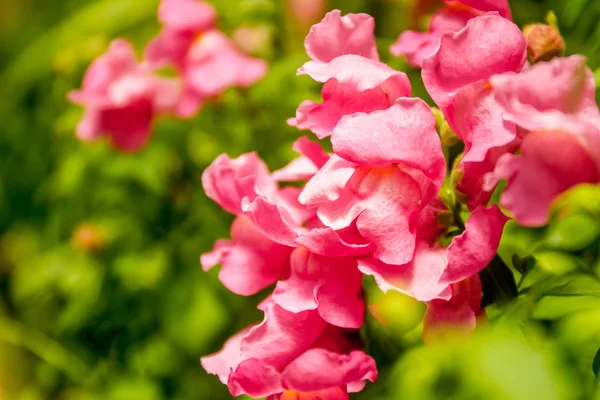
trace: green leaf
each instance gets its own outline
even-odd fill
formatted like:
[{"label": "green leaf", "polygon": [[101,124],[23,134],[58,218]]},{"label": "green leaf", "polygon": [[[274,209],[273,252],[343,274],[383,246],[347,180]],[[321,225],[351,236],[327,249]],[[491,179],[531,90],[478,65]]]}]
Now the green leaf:
[{"label": "green leaf", "polygon": [[600,368],[600,348],[599,348],[594,357],[592,365],[592,369],[594,373],[597,377],[599,376]]},{"label": "green leaf", "polygon": [[574,252],[584,249],[596,241],[600,235],[600,225],[595,217],[582,213],[576,213],[557,220],[550,225],[545,240],[545,244],[551,248],[561,250]]},{"label": "green leaf", "polygon": [[578,269],[578,260],[576,257],[569,254],[557,251],[535,252],[536,265],[545,273],[552,275],[564,275]]}]

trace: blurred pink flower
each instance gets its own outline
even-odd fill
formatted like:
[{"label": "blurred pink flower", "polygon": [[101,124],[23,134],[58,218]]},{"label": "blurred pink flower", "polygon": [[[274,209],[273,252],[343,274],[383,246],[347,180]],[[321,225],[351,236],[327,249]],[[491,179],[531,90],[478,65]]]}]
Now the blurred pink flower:
[{"label": "blurred pink flower", "polygon": [[217,95],[231,87],[248,87],[260,80],[266,73],[268,67],[265,61],[247,56],[238,49],[233,42],[222,33],[214,28],[216,15],[213,7],[204,2],[193,0],[162,0],[159,10],[159,19],[163,24],[163,29],[160,35],[148,44],[145,54],[145,60],[154,67],[173,66],[180,74],[184,83],[184,94],[177,110],[181,117],[192,116],[206,99]]},{"label": "blurred pink flower", "polygon": [[486,204],[491,194],[482,189],[484,174],[492,171],[498,158],[503,154],[515,150],[518,146],[519,140],[515,124],[505,119],[502,109],[495,100],[492,86],[489,82],[492,77],[509,72],[521,72],[526,60],[526,43],[518,27],[511,22],[495,14],[491,13],[470,20],[465,28],[457,32],[447,32],[442,35],[439,46],[433,54],[424,60],[422,74],[426,89],[443,113],[451,129],[465,143],[465,151],[457,168],[461,175],[457,186],[458,190],[467,195],[469,208],[473,209],[479,205]]},{"label": "blurred pink flower", "polygon": [[288,0],[288,4],[291,12],[296,20],[303,26],[309,26],[317,22],[322,16],[325,11],[327,0]]},{"label": "blurred pink flower", "polygon": [[449,32],[458,31],[464,28],[470,19],[483,15],[488,12],[497,11],[503,18],[511,19],[511,14],[507,0],[466,0],[454,1],[446,0],[443,8],[439,9],[432,17],[429,24],[429,30],[426,32],[420,32],[407,30],[402,33],[394,44],[390,46],[391,53],[396,56],[405,56],[409,64],[416,67],[421,67],[424,59],[430,55],[435,51],[444,32]]},{"label": "blurred pink flower", "polygon": [[105,54],[97,58],[91,65],[85,75],[81,89],[69,92],[69,101],[85,106],[84,115],[77,128],[77,135],[84,140],[96,140],[105,135],[110,137],[112,144],[117,148],[124,151],[135,151],[144,146],[149,136],[153,118],[158,114],[173,111],[181,93],[180,85],[177,80],[164,78],[154,75],[152,71],[137,62],[134,50],[130,43],[123,39],[114,40]]},{"label": "blurred pink flower", "polygon": [[217,375],[222,382],[228,386],[230,393],[234,396],[245,394],[254,398],[264,397],[286,399],[293,393],[301,397],[317,391],[326,398],[348,399],[347,392],[361,391],[367,380],[374,382],[377,377],[377,370],[373,359],[360,350],[362,346],[359,340],[354,339],[355,332],[328,325],[315,310],[296,313],[289,312],[269,300],[263,305],[265,316],[263,322],[237,334],[227,341],[221,351],[201,359],[202,364],[207,372]]},{"label": "blurred pink flower", "polygon": [[548,221],[551,204],[555,197],[576,184],[600,182],[600,115],[595,99],[595,84],[592,72],[586,66],[586,59],[580,55],[536,64],[520,74],[507,74],[491,78],[496,100],[501,107],[505,119],[518,125],[523,139],[520,155],[505,154],[499,159],[494,172],[486,176],[486,188],[491,191],[500,179],[508,179],[508,185],[501,197],[501,204],[509,210],[520,224],[528,226],[542,226]]}]

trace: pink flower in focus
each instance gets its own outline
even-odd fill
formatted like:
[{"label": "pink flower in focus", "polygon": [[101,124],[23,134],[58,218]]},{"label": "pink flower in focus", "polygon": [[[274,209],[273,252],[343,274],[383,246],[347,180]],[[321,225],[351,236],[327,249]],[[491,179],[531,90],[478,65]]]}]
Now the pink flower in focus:
[{"label": "pink flower in focus", "polygon": [[457,32],[447,32],[442,35],[438,49],[423,62],[422,76],[426,88],[433,99],[440,108],[454,133],[465,143],[465,152],[458,166],[461,177],[456,189],[468,196],[468,205],[470,209],[486,204],[491,194],[482,189],[484,174],[492,171],[498,158],[504,153],[514,151],[519,145],[515,124],[505,119],[503,111],[494,98],[493,88],[489,82],[492,77],[509,72],[520,72],[526,60],[526,43],[518,27],[511,22],[493,13],[470,20],[465,28]]},{"label": "pink flower in focus", "polygon": [[443,32],[451,32],[458,31],[464,28],[470,19],[483,15],[488,12],[497,11],[503,17],[510,20],[511,14],[507,0],[463,0],[459,1],[445,1],[445,6],[436,12],[430,20],[428,32],[404,31],[390,48],[391,53],[396,56],[405,56],[409,64],[416,67],[421,67],[424,59],[435,52]]},{"label": "pink flower in focus", "polygon": [[362,347],[360,341],[356,340],[354,331],[349,331],[327,324],[316,311],[306,311],[298,313],[289,312],[268,300],[264,306],[265,317],[262,323],[238,333],[228,340],[221,351],[201,359],[202,365],[207,372],[217,375],[222,383],[226,384],[234,397],[243,394],[256,398],[265,397],[286,399],[293,393],[300,396],[318,392],[326,398],[348,399],[347,393],[362,390],[366,381],[376,381],[377,372],[374,360],[358,349]]},{"label": "pink flower in focus", "polygon": [[359,260],[359,268],[363,273],[373,276],[381,289],[385,292],[389,290],[395,290],[408,295],[420,301],[430,301],[436,299],[449,299],[451,294],[450,286],[478,273],[491,261],[496,253],[504,226],[508,219],[495,204],[489,208],[478,207],[471,215],[467,221],[465,231],[460,235],[455,237],[448,248],[422,240],[417,242],[413,258],[406,264],[391,265],[372,257],[367,257]]},{"label": "pink flower in focus", "polygon": [[234,222],[231,228],[231,240],[220,239],[216,242],[212,252],[203,254],[201,258],[201,263],[205,272],[219,263],[222,266],[218,276],[223,285],[234,293],[247,296],[252,295],[282,279],[289,275],[291,247],[285,246],[272,241],[259,231],[247,218],[240,216]]},{"label": "pink flower in focus", "polygon": [[96,140],[105,135],[110,137],[112,144],[117,148],[124,151],[134,151],[143,147],[149,136],[153,118],[158,114],[173,111],[181,93],[178,81],[156,76],[148,69],[138,64],[133,48],[130,43],[122,39],[118,39],[112,42],[107,52],[92,63],[85,75],[81,89],[69,92],[69,100],[76,104],[85,105],[84,115],[77,128],[77,135],[84,140]]},{"label": "pink flower in focus", "polygon": [[218,95],[230,87],[249,87],[263,77],[267,70],[267,62],[244,55],[223,33],[215,29],[215,11],[213,7],[203,2],[194,0],[162,0],[159,10],[159,19],[164,25],[162,33],[148,45],[145,55],[146,62],[155,67],[174,66],[181,75],[184,83],[184,95],[178,107],[178,114],[183,117],[194,115],[205,99]]},{"label": "pink flower in focus", "polygon": [[586,66],[584,56],[574,56],[536,64],[520,74],[508,74],[492,78],[496,101],[500,104],[506,119],[520,126],[523,139],[520,155],[505,154],[499,159],[495,171],[486,177],[486,189],[492,190],[500,179],[508,179],[508,184],[501,198],[501,204],[509,210],[520,224],[528,226],[540,226],[547,223],[551,204],[555,197],[576,184],[600,182],[600,115],[595,100],[595,84],[592,72]]},{"label": "pink flower in focus", "polygon": [[299,197],[300,203],[317,209],[317,215],[325,226],[337,231],[355,224],[360,235],[375,246],[374,256],[385,263],[401,265],[411,261],[415,250],[417,221],[420,211],[436,197],[445,176],[446,164],[435,128],[435,120],[428,106],[419,99],[403,98],[387,109],[367,114],[361,113],[344,117],[337,126],[332,137],[334,150],[341,154],[332,156],[325,166],[308,182]]},{"label": "pink flower in focus", "polygon": [[296,113],[296,117],[289,119],[288,123],[301,129],[309,129],[321,139],[330,135],[342,116],[362,112],[368,112],[387,109],[400,97],[408,97],[411,93],[410,82],[405,74],[394,70],[383,63],[355,55],[343,55],[327,63],[310,61],[298,70],[298,74],[306,74],[312,77],[315,81],[324,83],[322,91],[323,102],[320,104],[307,100],[300,105]]},{"label": "pink flower in focus", "polygon": [[357,267],[357,260],[353,257],[326,257],[311,253],[303,247],[295,249],[291,259],[291,274],[290,279],[279,281],[272,296],[273,301],[281,307],[291,312],[297,313],[309,310],[317,310],[319,314],[326,322],[339,327],[357,329],[361,327],[364,319],[364,302],[362,294],[362,274]]},{"label": "pink flower in focus", "polygon": [[423,338],[426,343],[432,342],[445,334],[449,331],[454,332],[458,331],[467,333],[475,329],[478,322],[486,319],[485,310],[481,308],[482,287],[480,279],[478,275],[474,275],[457,283],[451,285],[452,292],[452,296],[449,300],[437,299],[427,302],[427,310],[423,319]]}]

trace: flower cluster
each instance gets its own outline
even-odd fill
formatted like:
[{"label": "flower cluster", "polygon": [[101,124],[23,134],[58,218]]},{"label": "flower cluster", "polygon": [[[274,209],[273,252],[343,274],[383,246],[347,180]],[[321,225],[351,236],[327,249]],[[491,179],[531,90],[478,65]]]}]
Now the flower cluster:
[{"label": "flower cluster", "polygon": [[[216,12],[212,5],[195,0],[162,0],[158,12],[158,18],[163,26],[161,33],[145,48],[143,62],[138,62],[132,45],[124,39],[117,39],[110,46],[106,53],[93,62],[85,75],[81,89],[69,93],[71,102],[85,106],[84,115],[77,128],[77,135],[84,140],[96,140],[104,135],[108,136],[115,147],[123,151],[135,151],[144,146],[148,139],[153,119],[161,114],[172,114],[182,118],[192,117],[205,101],[220,94],[229,87],[248,87],[263,77],[267,70],[267,62],[244,55],[227,36],[216,28]],[[175,68],[178,77],[168,78],[160,75],[160,70],[165,67]]]},{"label": "flower cluster", "polygon": [[[375,44],[374,21],[369,15],[332,12],[310,30],[304,45],[311,59],[297,71],[322,84],[322,102],[304,101],[288,124],[312,131],[319,139],[330,138],[333,154],[303,136],[293,146],[300,156],[285,167],[272,173],[254,152],[232,159],[222,154],[203,174],[202,182],[207,195],[235,216],[230,240],[219,240],[212,251],[200,257],[205,270],[221,264],[219,278],[229,290],[248,296],[275,284],[272,294],[258,307],[264,312],[264,321],[233,336],[221,352],[201,359],[205,370],[220,377],[233,395],[274,398],[343,399],[377,377],[375,362],[363,352],[356,333],[364,321],[363,275],[372,275],[382,291],[395,290],[428,304],[424,320],[424,338],[431,341],[437,331],[449,325],[461,330],[471,330],[485,314],[481,307],[481,283],[477,274],[494,258],[507,218],[498,206],[487,204],[500,179],[509,181],[500,202],[521,225],[544,225],[553,198],[579,182],[598,182],[600,161],[598,110],[594,98],[594,82],[583,58],[575,56],[530,66],[526,63],[528,42],[512,21],[505,1],[452,2],[436,14],[441,19],[460,16],[461,24],[432,28],[418,54],[425,86],[451,129],[464,143],[464,153],[448,167],[433,111],[423,100],[411,97],[411,85],[406,75],[381,62]],[[459,204],[466,204],[471,213],[463,224]],[[450,199],[439,194],[451,184],[454,191]]]}]

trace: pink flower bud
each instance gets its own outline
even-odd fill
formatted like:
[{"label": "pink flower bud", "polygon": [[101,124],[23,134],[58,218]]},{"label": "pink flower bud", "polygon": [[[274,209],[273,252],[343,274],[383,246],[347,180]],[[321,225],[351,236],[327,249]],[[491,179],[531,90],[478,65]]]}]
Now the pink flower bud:
[{"label": "pink flower bud", "polygon": [[548,61],[556,57],[563,56],[565,49],[565,43],[557,29],[549,25],[541,24],[529,24],[523,30],[523,34],[527,42],[527,50],[529,61],[532,63],[536,63],[542,61]]}]

